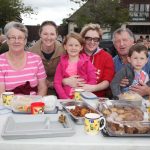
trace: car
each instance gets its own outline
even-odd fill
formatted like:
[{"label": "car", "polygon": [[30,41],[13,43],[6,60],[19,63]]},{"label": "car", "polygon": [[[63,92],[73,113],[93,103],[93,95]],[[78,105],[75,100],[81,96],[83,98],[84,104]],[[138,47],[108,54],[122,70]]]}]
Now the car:
[{"label": "car", "polygon": [[102,38],[100,42],[100,45],[99,46],[112,55],[113,58],[116,54],[116,50],[113,44],[112,37],[112,33],[110,32],[105,32],[104,34],[103,32]]}]

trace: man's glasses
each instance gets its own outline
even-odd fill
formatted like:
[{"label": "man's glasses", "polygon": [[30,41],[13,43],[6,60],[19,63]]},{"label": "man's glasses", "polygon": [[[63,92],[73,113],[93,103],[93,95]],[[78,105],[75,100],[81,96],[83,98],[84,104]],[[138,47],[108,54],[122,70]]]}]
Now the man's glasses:
[{"label": "man's glasses", "polygon": [[92,42],[92,41],[96,43],[100,41],[100,38],[98,37],[93,37],[95,38],[89,37],[85,37],[85,41]]},{"label": "man's glasses", "polygon": [[22,36],[18,37],[12,36],[7,38],[11,41],[16,41],[17,39],[20,43],[20,41],[24,41],[25,39],[25,37],[20,37]]}]

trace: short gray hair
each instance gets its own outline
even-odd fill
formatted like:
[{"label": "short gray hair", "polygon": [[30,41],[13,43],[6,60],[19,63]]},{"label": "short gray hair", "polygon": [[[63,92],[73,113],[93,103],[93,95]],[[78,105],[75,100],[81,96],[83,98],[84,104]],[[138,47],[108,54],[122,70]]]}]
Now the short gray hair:
[{"label": "short gray hair", "polygon": [[118,29],[114,31],[112,40],[113,40],[114,43],[115,35],[117,34],[121,34],[123,32],[127,32],[128,33],[130,38],[134,40],[132,41],[135,41],[135,37],[132,31],[128,28],[118,28]]},{"label": "short gray hair", "polygon": [[4,28],[4,33],[6,37],[8,37],[8,33],[10,29],[14,28],[17,29],[25,34],[25,38],[27,39],[28,35],[28,28],[27,30],[26,26],[19,22],[12,21],[8,23],[7,23]]}]

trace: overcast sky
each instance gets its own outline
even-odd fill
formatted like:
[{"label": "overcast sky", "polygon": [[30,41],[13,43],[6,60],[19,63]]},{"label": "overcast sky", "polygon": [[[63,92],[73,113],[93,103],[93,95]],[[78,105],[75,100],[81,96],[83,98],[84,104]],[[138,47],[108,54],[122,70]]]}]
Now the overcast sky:
[{"label": "overcast sky", "polygon": [[71,8],[78,9],[79,7],[78,5],[72,2],[69,1],[71,0],[23,0],[26,6],[27,5],[31,6],[32,8],[36,8],[38,9],[34,9],[38,12],[38,15],[31,15],[31,18],[30,18],[26,16],[22,16],[23,20],[23,23],[26,25],[35,25],[40,24],[44,21],[47,20],[51,20],[55,22],[56,22],[57,25],[61,24],[63,19],[69,17],[69,14],[71,14],[75,11],[71,10]]}]

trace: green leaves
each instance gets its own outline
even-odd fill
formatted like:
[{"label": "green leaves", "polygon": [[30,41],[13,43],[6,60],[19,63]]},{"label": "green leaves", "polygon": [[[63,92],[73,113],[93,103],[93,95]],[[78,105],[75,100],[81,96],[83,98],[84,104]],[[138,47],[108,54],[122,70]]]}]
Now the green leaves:
[{"label": "green leaves", "polygon": [[[117,28],[122,24],[128,21],[129,21],[129,13],[127,8],[123,8],[120,4],[120,1],[118,0],[88,0],[88,2],[81,7],[80,10],[77,11],[76,16],[76,18],[74,15],[74,21],[79,27],[80,28],[85,24],[92,22],[93,23],[99,23],[102,27],[107,28],[111,28],[111,30],[115,30]],[[80,1],[82,0],[78,0]]]},{"label": "green leaves", "polygon": [[19,18],[21,14],[29,14],[27,15],[33,14],[35,13],[33,9],[34,8],[32,8],[29,6],[25,6],[25,4],[21,1],[23,0],[0,0],[0,27],[4,27],[7,22],[14,20],[16,20],[16,18]]}]

